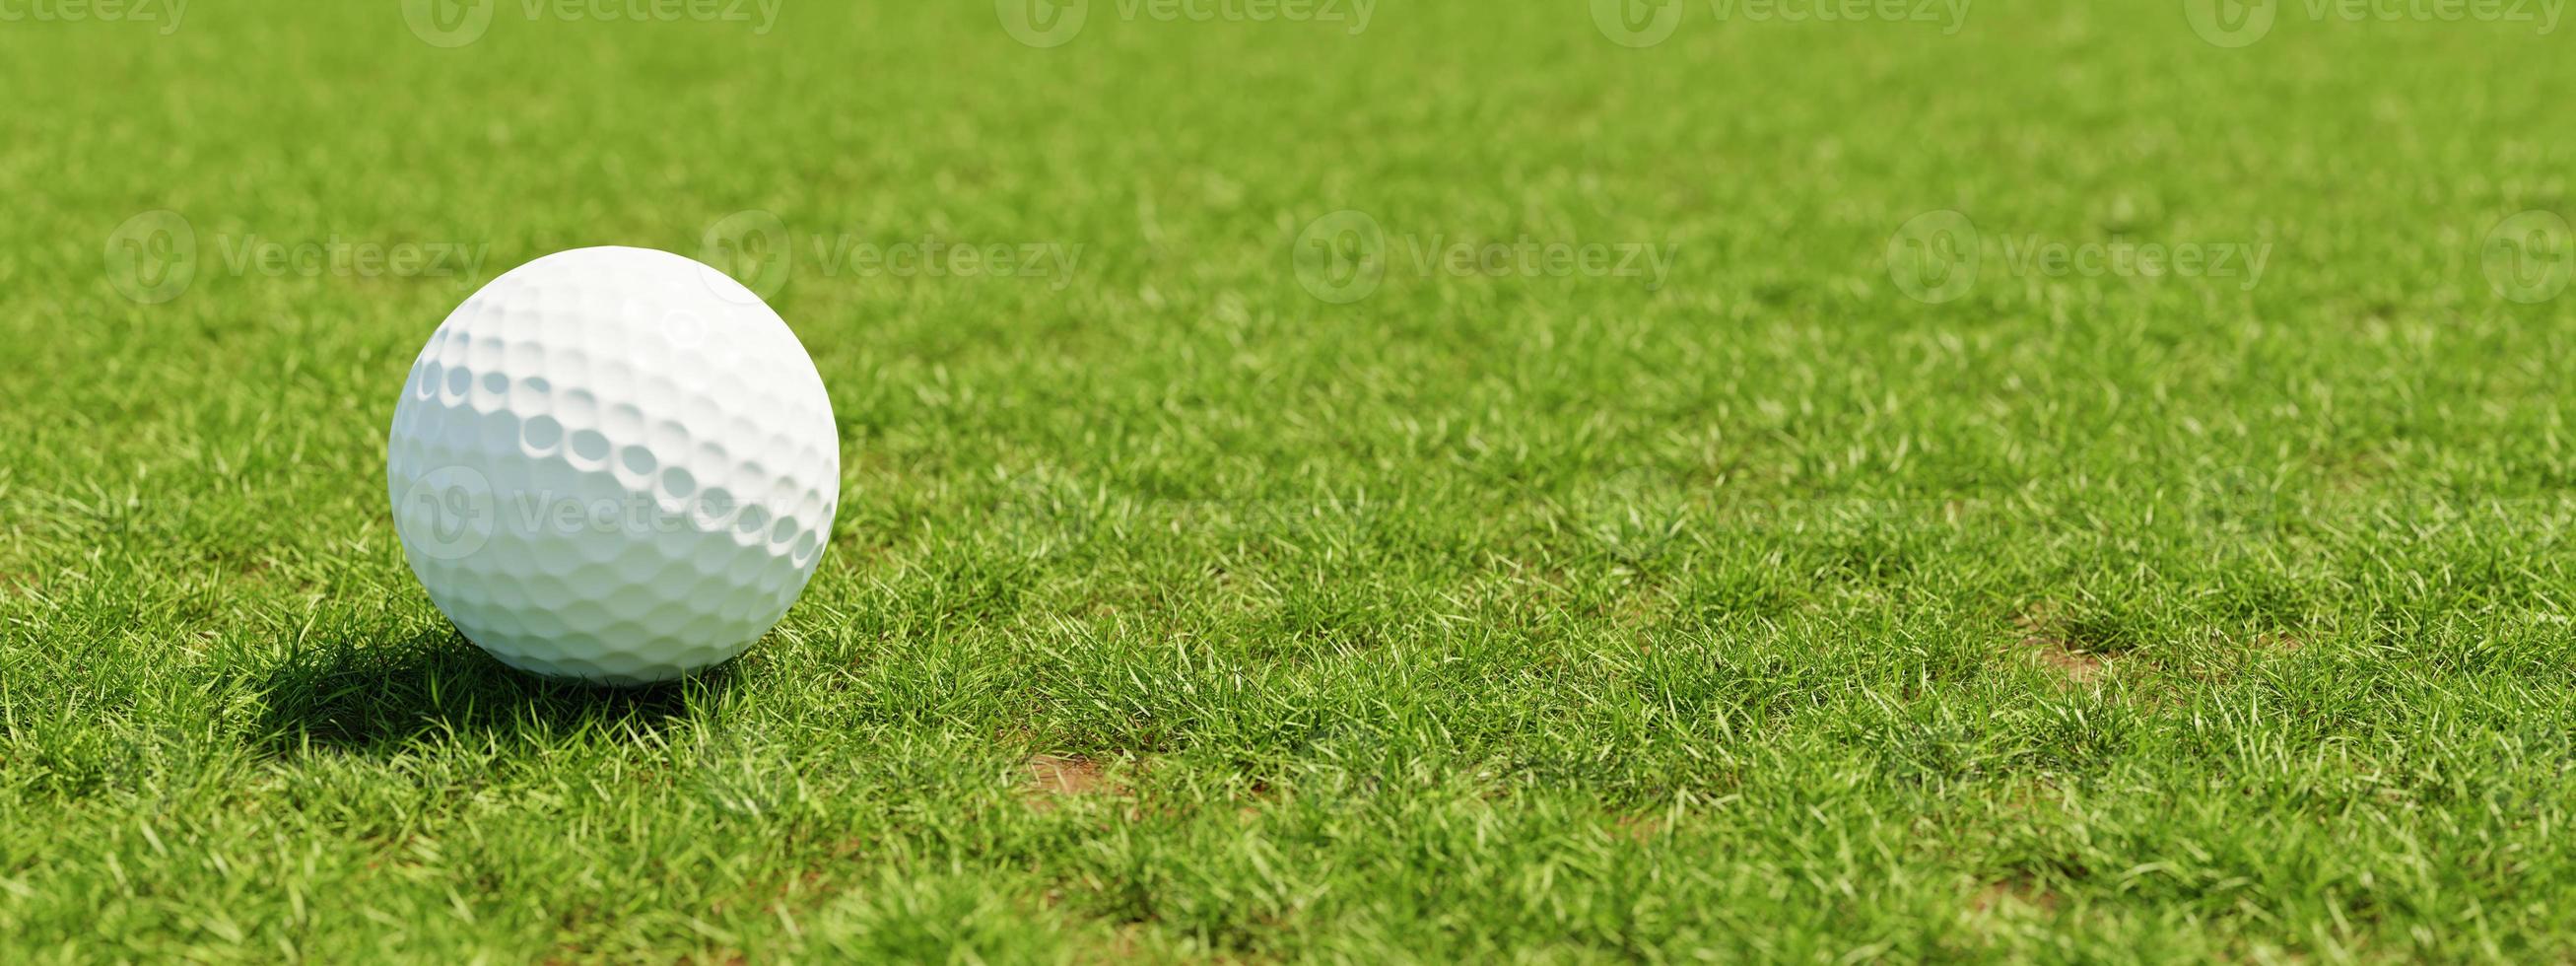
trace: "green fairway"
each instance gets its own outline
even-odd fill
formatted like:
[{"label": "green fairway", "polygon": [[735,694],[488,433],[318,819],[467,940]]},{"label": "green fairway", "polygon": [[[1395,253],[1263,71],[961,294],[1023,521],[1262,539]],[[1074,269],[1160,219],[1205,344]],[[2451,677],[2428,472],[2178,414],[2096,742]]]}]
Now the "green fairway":
[{"label": "green fairway", "polygon": [[[1097,0],[1088,4],[434,0],[0,4],[0,750],[0,962],[1059,961],[2571,961],[2576,950],[2576,319],[2575,27],[2555,2],[2397,5],[2080,2]],[[498,664],[452,630],[406,566],[387,503],[385,436],[409,366],[440,319],[485,281],[549,251],[613,243],[711,260],[770,297],[827,382],[842,445],[839,517],[805,596],[746,657],[685,684],[628,692],[549,683]]]}]

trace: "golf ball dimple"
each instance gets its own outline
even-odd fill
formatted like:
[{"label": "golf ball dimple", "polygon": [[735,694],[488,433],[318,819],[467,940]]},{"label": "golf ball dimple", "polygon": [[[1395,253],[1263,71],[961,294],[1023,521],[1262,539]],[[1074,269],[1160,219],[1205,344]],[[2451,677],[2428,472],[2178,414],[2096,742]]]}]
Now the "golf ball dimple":
[{"label": "golf ball dimple", "polygon": [[603,246],[556,253],[511,270],[472,295],[440,325],[414,363],[395,411],[387,446],[388,487],[406,559],[436,605],[466,637],[505,663],[534,673],[615,685],[639,685],[676,678],[738,656],[783,617],[816,568],[837,507],[839,448],[827,393],[810,357],[781,318],[749,290],[713,269],[673,253]]}]

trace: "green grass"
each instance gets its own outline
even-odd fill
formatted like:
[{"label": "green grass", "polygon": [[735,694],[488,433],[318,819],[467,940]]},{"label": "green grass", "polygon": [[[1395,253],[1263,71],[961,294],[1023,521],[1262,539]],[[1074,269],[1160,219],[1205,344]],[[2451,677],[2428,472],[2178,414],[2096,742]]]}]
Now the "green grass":
[{"label": "green grass", "polygon": [[[2322,21],[2292,3],[2251,47],[2205,44],[2175,4],[1976,3],[1963,24],[1719,22],[1699,3],[1660,44],[1613,44],[1581,3],[1385,2],[1356,35],[1347,23],[1157,21],[1105,0],[1063,47],[1016,43],[989,4],[785,3],[773,23],[599,23],[503,4],[485,36],[445,50],[409,32],[396,2],[193,4],[182,23],[0,21],[0,186],[0,961],[1309,960],[2565,960],[2576,957],[2576,449],[2563,385],[2576,363],[2576,294],[2515,302],[2491,284],[2489,232],[2518,211],[2574,216],[2576,40],[2526,24]],[[501,668],[451,631],[405,568],[385,503],[382,441],[411,355],[472,286],[549,250],[616,242],[698,253],[710,227],[745,209],[775,213],[796,249],[773,301],[818,360],[840,421],[845,479],[831,547],[797,609],[747,658],[689,685],[631,693],[552,685]],[[1670,246],[1665,277],[1423,273],[1415,256],[1433,240]],[[1079,257],[1052,277],[891,277],[825,259],[843,239],[1034,245]],[[2259,279],[2047,272],[2014,260],[2034,242],[2260,245]],[[1888,250],[1910,218],[1946,209],[1973,221],[1987,255],[1959,298],[1909,299]],[[242,259],[253,238],[476,252],[473,273],[269,273]],[[1349,208],[1386,238],[1384,283],[1349,305],[1308,294],[1300,229]],[[199,243],[186,290],[146,305],[102,253],[132,216],[175,210]],[[2525,276],[2565,289],[2565,223],[2527,217]]]}]

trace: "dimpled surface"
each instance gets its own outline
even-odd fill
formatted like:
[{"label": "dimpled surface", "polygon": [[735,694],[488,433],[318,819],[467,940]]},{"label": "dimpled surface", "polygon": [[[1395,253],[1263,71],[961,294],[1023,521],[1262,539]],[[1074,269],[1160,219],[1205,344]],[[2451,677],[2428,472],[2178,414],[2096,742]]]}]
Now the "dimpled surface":
[{"label": "dimpled surface", "polygon": [[675,254],[633,248],[588,248],[552,254],[508,272],[474,294],[440,325],[414,363],[396,409],[388,443],[388,483],[407,560],[438,608],[472,641],[509,665],[536,673],[622,686],[668,680],[738,656],[784,615],[814,570],[827,539],[838,496],[838,443],[826,391],[812,360],[783,321],[754,294],[715,270]]}]

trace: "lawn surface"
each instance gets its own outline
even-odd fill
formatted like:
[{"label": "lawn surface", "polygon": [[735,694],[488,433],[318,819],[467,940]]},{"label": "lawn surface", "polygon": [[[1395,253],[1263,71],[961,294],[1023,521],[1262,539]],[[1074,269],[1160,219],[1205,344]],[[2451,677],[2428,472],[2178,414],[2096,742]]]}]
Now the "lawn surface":
[{"label": "lawn surface", "polygon": [[[0,17],[0,623],[0,961],[1058,960],[2566,960],[2576,956],[2576,437],[2563,387],[2576,362],[2573,27],[2362,18],[2282,3],[2269,30],[2193,23],[2187,3],[1976,2],[1958,21],[1781,21],[1689,2],[1679,23],[1597,21],[1584,2],[1337,4],[1325,23],[1101,0],[1078,26],[973,3],[751,3],[639,23],[633,7],[496,5],[488,24],[417,17],[432,3],[191,3],[182,22]],[[744,659],[686,686],[610,693],[519,676],[456,636],[406,569],[385,502],[384,437],[405,372],[428,333],[474,286],[547,251],[609,242],[739,256],[818,361],[840,423],[843,503],[818,574],[787,619]]]}]

